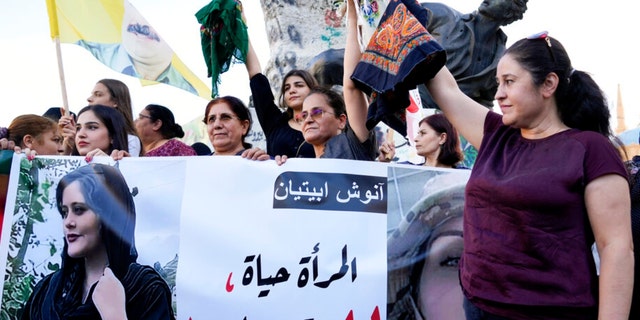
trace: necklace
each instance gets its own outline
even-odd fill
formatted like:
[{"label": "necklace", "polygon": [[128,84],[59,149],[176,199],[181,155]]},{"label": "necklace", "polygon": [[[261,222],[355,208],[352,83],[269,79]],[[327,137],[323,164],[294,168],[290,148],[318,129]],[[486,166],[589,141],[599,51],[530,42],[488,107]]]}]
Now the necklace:
[{"label": "necklace", "polygon": [[165,139],[161,139],[149,144],[148,147],[145,147],[145,152],[148,152],[157,148],[161,146],[169,140]]}]

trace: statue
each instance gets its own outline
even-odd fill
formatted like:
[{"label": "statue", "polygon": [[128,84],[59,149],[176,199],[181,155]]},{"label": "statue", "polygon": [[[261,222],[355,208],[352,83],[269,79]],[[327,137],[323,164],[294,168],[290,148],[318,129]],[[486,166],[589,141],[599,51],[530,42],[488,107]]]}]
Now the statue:
[{"label": "statue", "polygon": [[[429,13],[427,29],[447,51],[447,66],[457,80],[461,90],[474,100],[488,107],[492,107],[497,85],[495,79],[496,66],[506,47],[507,36],[500,28],[523,18],[528,0],[490,0],[482,2],[475,12],[464,14],[442,3],[432,2],[420,2]],[[316,2],[312,5],[298,4],[296,0],[262,0],[272,56],[267,74],[272,84],[277,84],[281,76],[292,68],[305,68],[318,74],[318,81],[328,86],[341,85],[341,76],[331,77],[326,74],[327,70],[341,70],[344,41],[344,25],[341,20],[340,6],[343,0],[327,0]],[[423,106],[427,108],[438,108],[422,84],[419,88]],[[290,29],[305,30],[304,34],[296,32],[291,35],[286,31]],[[285,21],[289,21],[289,25],[285,27]],[[302,28],[306,23],[310,28]],[[293,9],[297,14],[291,14]]]},{"label": "statue", "polygon": [[[506,47],[507,36],[500,28],[522,18],[527,8],[526,4],[528,0],[490,0],[482,2],[476,11],[467,14],[463,14],[442,3],[424,2],[420,4],[429,11],[427,29],[446,50],[447,54],[447,61],[446,65],[457,81],[460,88],[467,96],[488,107],[492,107],[497,85],[495,78],[497,64]],[[423,105],[427,108],[438,108],[425,88],[422,84],[419,88]]]},{"label": "statue", "polygon": [[[263,73],[267,76],[276,97],[283,77],[287,72],[293,69],[309,69],[309,62],[319,53],[327,50],[344,48],[346,39],[345,32],[345,24],[343,20],[341,9],[344,0],[319,0],[315,1],[297,0],[260,0],[262,7],[271,56]],[[328,77],[342,80],[342,73],[334,77]],[[342,54],[339,58],[342,67]]]}]

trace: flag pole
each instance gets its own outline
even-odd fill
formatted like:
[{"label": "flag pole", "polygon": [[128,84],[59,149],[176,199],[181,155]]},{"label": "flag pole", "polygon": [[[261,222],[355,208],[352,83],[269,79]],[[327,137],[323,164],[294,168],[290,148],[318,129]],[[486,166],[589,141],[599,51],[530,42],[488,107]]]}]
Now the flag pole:
[{"label": "flag pole", "polygon": [[62,96],[64,112],[64,115],[70,115],[69,110],[65,79],[61,53],[60,39],[57,35],[55,38],[56,51],[58,68]]},{"label": "flag pole", "polygon": [[55,42],[58,68],[63,102],[64,115],[69,115],[69,109],[68,102],[65,79],[60,46],[60,35],[57,16],[57,8],[55,0],[46,0],[48,16],[49,16],[50,32],[52,38]]}]

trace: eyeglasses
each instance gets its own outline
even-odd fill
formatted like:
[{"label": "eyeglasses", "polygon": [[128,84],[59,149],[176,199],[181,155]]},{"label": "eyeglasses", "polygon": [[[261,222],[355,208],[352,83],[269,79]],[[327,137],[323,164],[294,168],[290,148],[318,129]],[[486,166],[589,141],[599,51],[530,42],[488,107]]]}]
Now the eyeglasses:
[{"label": "eyeglasses", "polygon": [[335,115],[335,113],[323,110],[321,107],[314,107],[309,111],[310,112],[304,111],[296,115],[294,119],[298,124],[300,124],[304,123],[309,116],[315,121],[323,117],[324,114],[327,113],[333,115]]},{"label": "eyeglasses", "polygon": [[546,41],[547,47],[551,57],[552,61],[555,62],[555,57],[553,53],[551,41],[547,31],[543,31],[538,33],[537,33],[527,37],[527,39],[532,40],[542,39]]},{"label": "eyeglasses", "polygon": [[150,116],[145,115],[141,114],[139,114],[138,117],[140,118],[144,118],[152,120],[152,117]]},{"label": "eyeglasses", "polygon": [[223,123],[227,123],[234,119],[234,118],[240,120],[240,118],[236,116],[229,114],[224,113],[219,115],[219,117],[215,115],[212,115],[207,118],[206,124],[211,125],[213,125],[218,119]]}]

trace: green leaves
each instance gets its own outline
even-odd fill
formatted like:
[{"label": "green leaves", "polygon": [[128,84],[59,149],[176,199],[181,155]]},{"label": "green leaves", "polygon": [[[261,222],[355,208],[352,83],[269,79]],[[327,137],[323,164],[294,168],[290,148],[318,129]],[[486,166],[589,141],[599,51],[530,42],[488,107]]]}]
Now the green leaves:
[{"label": "green leaves", "polygon": [[[68,172],[77,168],[81,165],[81,161],[74,159],[59,159],[37,158],[30,161],[23,157],[20,163],[17,191],[10,236],[9,251],[5,268],[6,274],[3,291],[2,310],[0,314],[0,320],[9,319],[17,319],[22,307],[30,295],[35,284],[45,275],[60,269],[60,264],[52,261],[58,261],[59,249],[59,239],[55,239],[39,237],[34,231],[34,225],[46,223],[48,215],[55,206],[55,189],[59,180]],[[44,245],[51,259],[44,265],[36,265],[31,261],[25,261],[26,253],[30,250],[35,250]]]}]

